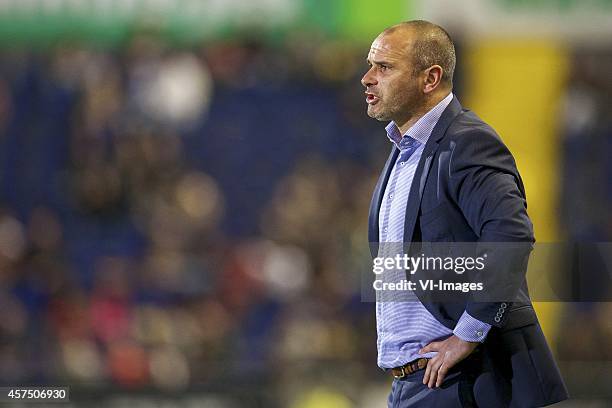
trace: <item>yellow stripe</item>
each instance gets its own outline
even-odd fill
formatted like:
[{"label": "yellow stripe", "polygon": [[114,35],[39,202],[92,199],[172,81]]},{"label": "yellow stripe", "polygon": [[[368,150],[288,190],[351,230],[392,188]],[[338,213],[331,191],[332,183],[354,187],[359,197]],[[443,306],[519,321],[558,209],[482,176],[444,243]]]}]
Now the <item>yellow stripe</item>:
[{"label": "yellow stripe", "polygon": [[[559,136],[561,98],[566,84],[568,72],[568,52],[558,44],[546,41],[506,40],[488,40],[474,43],[457,63],[465,68],[466,92],[464,103],[495,128],[514,155],[527,191],[528,212],[534,224],[537,242],[560,242],[557,216],[560,174]],[[534,304],[549,342],[556,330],[561,310],[561,303],[542,302]]]}]

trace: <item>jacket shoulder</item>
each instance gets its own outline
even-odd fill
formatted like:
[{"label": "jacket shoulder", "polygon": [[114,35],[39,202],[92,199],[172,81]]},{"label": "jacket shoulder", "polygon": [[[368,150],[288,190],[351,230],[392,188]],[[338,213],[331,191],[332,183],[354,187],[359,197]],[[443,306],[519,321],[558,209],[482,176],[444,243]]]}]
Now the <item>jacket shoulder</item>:
[{"label": "jacket shoulder", "polygon": [[499,144],[504,144],[500,136],[492,127],[473,112],[465,109],[458,115],[448,128],[445,136],[450,140],[455,142],[466,143],[477,141]]},{"label": "jacket shoulder", "polygon": [[487,123],[470,110],[463,110],[449,126],[443,140],[455,161],[462,163],[466,161],[474,164],[478,163],[491,165],[494,167],[500,167],[509,170],[513,173],[517,172],[516,167],[516,162],[509,149],[503,141],[499,134]]}]

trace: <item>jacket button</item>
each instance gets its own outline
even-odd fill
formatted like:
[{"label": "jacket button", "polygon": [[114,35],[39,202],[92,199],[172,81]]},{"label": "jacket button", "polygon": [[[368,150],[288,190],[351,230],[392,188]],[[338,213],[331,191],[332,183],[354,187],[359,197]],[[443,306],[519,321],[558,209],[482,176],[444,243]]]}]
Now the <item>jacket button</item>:
[{"label": "jacket button", "polygon": [[495,322],[499,323],[501,321],[500,317],[496,316],[494,319]]},{"label": "jacket button", "polygon": [[506,304],[505,302],[501,304],[500,307],[505,309],[507,306],[507,302]]}]

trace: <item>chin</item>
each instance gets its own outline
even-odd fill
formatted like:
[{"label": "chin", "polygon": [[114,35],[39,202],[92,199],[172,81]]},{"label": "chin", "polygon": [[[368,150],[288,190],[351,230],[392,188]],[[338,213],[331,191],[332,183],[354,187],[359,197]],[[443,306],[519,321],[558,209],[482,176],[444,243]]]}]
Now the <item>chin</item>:
[{"label": "chin", "polygon": [[379,121],[386,121],[388,120],[386,115],[382,112],[379,112],[368,108],[367,112],[368,116]]},{"label": "chin", "polygon": [[368,114],[370,117],[379,121],[390,121],[390,120],[386,115],[378,113],[368,113]]}]

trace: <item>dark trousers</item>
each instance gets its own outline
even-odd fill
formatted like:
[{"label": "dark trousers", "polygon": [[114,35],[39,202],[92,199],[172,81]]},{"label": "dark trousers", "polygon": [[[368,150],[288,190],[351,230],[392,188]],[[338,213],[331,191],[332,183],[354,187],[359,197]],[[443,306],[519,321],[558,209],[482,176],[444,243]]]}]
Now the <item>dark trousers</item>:
[{"label": "dark trousers", "polygon": [[394,379],[388,401],[388,408],[427,408],[431,407],[440,408],[476,408],[474,393],[474,384],[476,379],[482,371],[482,359],[478,351],[458,364],[450,370],[441,386],[431,389],[422,383],[425,372],[424,368],[401,379]]},{"label": "dark trousers", "polygon": [[464,374],[460,372],[448,375],[441,387],[431,389],[422,383],[425,370],[421,370],[401,379],[395,379],[393,382],[391,392],[388,399],[388,408],[419,408],[423,407],[450,408],[475,407],[473,392],[473,380]]}]

